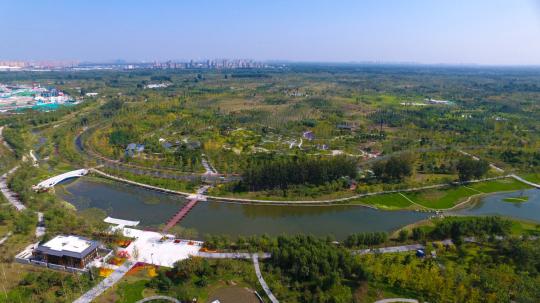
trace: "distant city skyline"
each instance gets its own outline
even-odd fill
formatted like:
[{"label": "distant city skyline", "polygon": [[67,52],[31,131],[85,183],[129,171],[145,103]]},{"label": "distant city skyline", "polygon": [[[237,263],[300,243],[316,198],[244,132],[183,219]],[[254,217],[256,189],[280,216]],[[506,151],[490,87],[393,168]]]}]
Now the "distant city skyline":
[{"label": "distant city skyline", "polygon": [[68,61],[109,62],[120,59],[130,62],[137,62],[205,60],[214,58],[249,59],[260,62],[277,61],[302,62],[356,62],[439,64],[517,65],[540,65],[540,0],[510,0],[442,1],[416,0],[405,1],[389,0],[344,1],[308,0],[288,1],[284,0],[262,1],[237,0],[225,1],[195,0],[177,1],[108,1],[100,0],[85,2],[61,0],[56,1],[0,0],[0,61]]}]

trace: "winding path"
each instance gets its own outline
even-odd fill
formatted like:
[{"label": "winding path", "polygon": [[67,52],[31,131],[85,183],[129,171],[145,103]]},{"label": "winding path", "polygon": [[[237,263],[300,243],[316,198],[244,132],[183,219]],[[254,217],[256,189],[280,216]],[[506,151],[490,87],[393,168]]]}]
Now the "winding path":
[{"label": "winding path", "polygon": [[279,303],[279,302],[275,296],[274,296],[266,282],[262,276],[260,268],[257,254],[253,254],[252,257],[253,262],[256,274],[257,277],[261,286],[265,292],[272,303]]},{"label": "winding path", "polygon": [[18,211],[26,210],[26,206],[21,202],[16,193],[11,190],[8,186],[7,184],[7,180],[8,176],[14,173],[19,167],[20,166],[16,166],[1,176],[0,177],[0,190],[3,195],[9,203],[13,205]]},{"label": "winding path", "polygon": [[529,185],[538,189],[540,189],[540,184],[537,184],[524,179],[514,174],[511,174],[510,177],[514,178],[516,180],[525,184]]},{"label": "winding path", "polygon": [[145,298],[135,302],[136,303],[141,303],[150,302],[154,300],[164,300],[169,301],[175,303],[180,303],[182,302],[177,299],[172,297],[165,296],[161,296],[160,295],[156,296],[153,296]]},{"label": "winding path", "polygon": [[[209,199],[226,202],[239,203],[254,203],[261,204],[284,205],[314,205],[335,204],[360,198],[385,194],[396,193],[411,192],[423,190],[441,188],[450,186],[452,184],[444,183],[443,184],[427,185],[427,186],[404,189],[391,190],[353,195],[348,197],[324,200],[271,200],[249,199],[215,196],[205,196]],[[159,187],[133,181],[123,178],[111,175],[102,171],[97,168],[91,168],[90,171],[107,178],[153,190],[172,194],[176,194],[190,197],[192,193],[183,192]],[[501,176],[463,182],[453,182],[454,185],[474,183],[489,181],[511,177],[509,174],[505,176]],[[377,207],[366,204],[359,203],[354,205],[356,205],[374,209],[378,209]],[[435,211],[441,210],[440,211],[453,209],[433,209],[423,206],[422,207],[423,209]]]},{"label": "winding path", "polygon": [[91,302],[100,295],[115,284],[133,267],[135,263],[131,263],[130,261],[126,261],[124,264],[119,267],[108,277],[103,280],[76,300],[72,303],[89,303]]},{"label": "winding path", "polygon": [[419,303],[419,301],[415,299],[399,298],[388,298],[390,299],[385,299],[379,300],[373,303]]},{"label": "winding path", "polygon": [[12,234],[12,232],[8,232],[4,237],[0,238],[0,245],[2,245]]}]

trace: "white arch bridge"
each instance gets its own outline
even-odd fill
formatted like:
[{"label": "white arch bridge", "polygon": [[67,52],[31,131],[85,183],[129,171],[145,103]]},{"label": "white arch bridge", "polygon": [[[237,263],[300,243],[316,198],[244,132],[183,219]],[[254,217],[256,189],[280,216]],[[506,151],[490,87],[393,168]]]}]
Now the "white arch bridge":
[{"label": "white arch bridge", "polygon": [[67,179],[79,177],[81,177],[89,173],[87,169],[78,169],[80,170],[76,170],[68,172],[52,177],[41,182],[36,185],[32,186],[34,190],[39,191],[46,190]]}]

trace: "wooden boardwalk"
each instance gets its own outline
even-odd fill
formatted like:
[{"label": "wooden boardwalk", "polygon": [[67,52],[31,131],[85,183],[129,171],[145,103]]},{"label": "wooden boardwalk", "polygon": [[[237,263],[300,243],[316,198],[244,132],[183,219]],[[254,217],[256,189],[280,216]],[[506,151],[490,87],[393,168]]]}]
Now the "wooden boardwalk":
[{"label": "wooden boardwalk", "polygon": [[197,199],[191,199],[188,203],[177,212],[167,223],[163,230],[163,233],[165,233],[171,228],[174,226],[186,216],[192,208],[196,205],[199,200]]}]

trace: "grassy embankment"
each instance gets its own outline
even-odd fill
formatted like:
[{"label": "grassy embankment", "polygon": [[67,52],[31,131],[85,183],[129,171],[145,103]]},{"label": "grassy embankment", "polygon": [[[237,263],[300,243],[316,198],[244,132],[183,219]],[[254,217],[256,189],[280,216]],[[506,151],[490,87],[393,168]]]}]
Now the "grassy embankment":
[{"label": "grassy embankment", "polygon": [[513,179],[507,178],[496,180],[469,184],[460,186],[437,189],[424,190],[415,192],[399,193],[386,194],[361,198],[353,201],[352,203],[365,204],[372,205],[378,208],[387,210],[410,209],[419,209],[423,208],[441,210],[452,208],[461,203],[468,201],[472,201],[477,197],[490,193],[528,189],[530,187]]},{"label": "grassy embankment", "polygon": [[[530,221],[511,218],[505,218],[511,222],[510,235],[515,236],[531,235],[538,236],[540,235],[540,224]],[[430,233],[434,229],[437,222],[441,220],[439,217],[435,219],[428,219],[416,222],[405,226],[393,232],[390,236],[392,238],[397,238],[400,231],[403,230],[407,230],[411,235],[413,228],[419,228],[423,229],[426,234]]]}]

